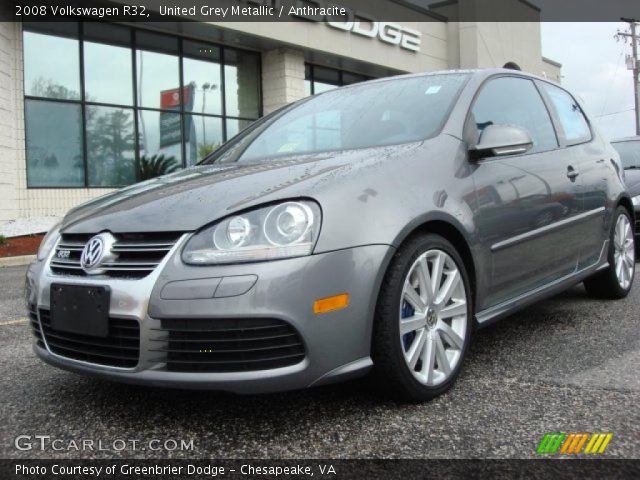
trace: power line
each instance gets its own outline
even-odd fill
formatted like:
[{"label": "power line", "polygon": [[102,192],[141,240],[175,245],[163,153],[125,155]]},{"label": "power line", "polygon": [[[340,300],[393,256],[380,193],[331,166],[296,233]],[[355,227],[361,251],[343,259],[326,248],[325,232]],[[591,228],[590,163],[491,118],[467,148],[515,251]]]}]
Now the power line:
[{"label": "power line", "polygon": [[626,42],[628,38],[631,41],[632,53],[630,60],[630,65],[633,69],[634,87],[635,112],[636,122],[636,135],[640,135],[640,110],[639,106],[640,102],[639,93],[639,88],[638,84],[640,76],[640,66],[638,60],[638,42],[640,38],[637,33],[638,22],[634,19],[622,18],[621,21],[628,23],[630,27],[629,31],[625,32],[618,31],[615,37],[618,40],[622,39]]},{"label": "power line", "polygon": [[601,118],[603,117],[615,115],[628,112],[630,111],[634,111],[635,109],[636,108],[632,107],[625,110],[618,111],[600,115],[596,116],[596,118]]},{"label": "power line", "polygon": [[609,87],[606,93],[605,99],[603,103],[600,116],[603,116],[607,106],[611,93],[614,89],[616,82],[622,58],[623,58],[624,50],[622,47],[617,61],[615,71],[612,78],[610,84],[609,82]]}]

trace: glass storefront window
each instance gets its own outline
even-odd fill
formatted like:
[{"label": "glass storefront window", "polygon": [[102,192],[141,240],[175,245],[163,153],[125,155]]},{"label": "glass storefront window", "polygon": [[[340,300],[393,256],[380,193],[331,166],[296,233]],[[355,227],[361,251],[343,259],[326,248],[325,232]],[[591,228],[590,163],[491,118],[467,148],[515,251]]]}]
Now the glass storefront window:
[{"label": "glass storefront window", "polygon": [[167,173],[196,163],[259,117],[261,112],[259,54],[103,22],[74,22],[50,24],[32,22],[24,24],[25,100],[28,187],[119,187]]},{"label": "glass storefront window", "polygon": [[341,86],[357,83],[371,79],[371,77],[344,71],[310,64],[305,64],[305,92],[307,96],[333,90]]},{"label": "glass storefront window", "polygon": [[131,49],[122,47],[90,42],[84,42],[85,101],[125,105],[133,105],[133,95]]},{"label": "glass storefront window", "polygon": [[75,100],[80,100],[80,79],[79,40],[42,34],[25,31],[23,39],[24,43],[24,86],[26,95],[58,99]]},{"label": "glass storefront window", "polygon": [[[169,165],[176,166],[183,166],[181,144],[182,140],[181,127],[181,114],[173,112],[163,112],[148,110],[141,110],[138,114],[138,143],[140,163],[140,168],[144,169],[158,161],[158,157],[164,157]],[[166,169],[157,171],[158,174],[169,173]]]},{"label": "glass storefront window", "polygon": [[142,107],[161,109],[178,109],[180,105],[179,97],[175,98],[175,95],[179,95],[179,88],[180,84],[179,73],[179,60],[177,56],[161,53],[139,50],[136,55],[137,67],[137,83],[138,105]]},{"label": "glass storefront window", "polygon": [[86,112],[86,132],[88,179],[89,186],[122,186],[136,182],[135,159],[135,144],[134,113],[133,109],[97,106],[88,106]]},{"label": "glass storefront window", "polygon": [[230,119],[226,120],[227,140],[233,137],[249,126],[254,121],[252,120]]},{"label": "glass storefront window", "polygon": [[183,61],[183,77],[185,86],[190,87],[185,89],[189,94],[184,101],[184,110],[187,112],[222,115],[222,92],[221,69],[220,64],[208,61],[185,58]]},{"label": "glass storefront window", "polygon": [[84,185],[84,176],[82,120],[81,106],[78,104],[27,99],[25,105],[26,148],[27,166],[27,183],[29,187],[80,187]]},{"label": "glass storefront window", "polygon": [[221,146],[223,142],[222,119],[217,117],[211,117],[199,115],[185,115],[185,148],[187,164],[192,165],[204,158]]}]

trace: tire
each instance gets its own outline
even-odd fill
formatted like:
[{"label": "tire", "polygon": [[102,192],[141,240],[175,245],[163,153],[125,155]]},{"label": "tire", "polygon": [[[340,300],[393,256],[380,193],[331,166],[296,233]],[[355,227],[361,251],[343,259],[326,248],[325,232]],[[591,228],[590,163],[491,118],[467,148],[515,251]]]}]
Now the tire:
[{"label": "tire", "polygon": [[584,281],[587,292],[591,297],[606,299],[620,299],[626,297],[631,289],[633,283],[635,268],[635,253],[633,223],[627,210],[620,205],[615,212],[610,235],[608,255],[609,267]]},{"label": "tire", "polygon": [[[458,376],[471,339],[472,323],[472,299],[469,280],[463,261],[453,245],[443,237],[433,234],[427,234],[412,237],[396,252],[384,277],[376,307],[372,342],[373,372],[378,386],[384,393],[402,401],[417,402],[426,401],[447,391],[453,384]],[[433,277],[438,275],[441,270],[439,287],[434,296],[432,285],[437,283]],[[428,275],[421,275],[425,268]]]}]

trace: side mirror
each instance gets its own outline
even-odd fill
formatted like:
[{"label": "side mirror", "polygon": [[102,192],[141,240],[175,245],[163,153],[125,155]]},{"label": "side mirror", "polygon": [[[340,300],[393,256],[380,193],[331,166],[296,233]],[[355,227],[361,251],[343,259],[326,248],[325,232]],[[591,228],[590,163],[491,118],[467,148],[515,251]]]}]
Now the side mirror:
[{"label": "side mirror", "polygon": [[527,153],[532,147],[533,142],[528,132],[520,127],[508,125],[489,125],[483,130],[477,145],[470,148],[469,152],[471,159],[476,160],[484,158]]}]

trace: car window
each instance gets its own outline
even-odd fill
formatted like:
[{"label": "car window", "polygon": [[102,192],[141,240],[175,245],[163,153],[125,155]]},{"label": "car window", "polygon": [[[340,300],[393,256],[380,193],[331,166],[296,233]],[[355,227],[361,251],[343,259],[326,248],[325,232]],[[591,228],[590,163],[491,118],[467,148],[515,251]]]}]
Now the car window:
[{"label": "car window", "polygon": [[557,113],[568,144],[574,144],[583,143],[591,139],[591,130],[582,110],[576,100],[567,91],[543,81],[542,85],[545,91],[548,95]]},{"label": "car window", "polygon": [[455,73],[412,77],[343,88],[328,92],[298,104],[265,125],[264,129],[254,138],[247,137],[248,144],[237,161],[262,161],[295,154],[303,154],[372,147],[413,142],[430,138],[440,130],[460,90],[468,79],[468,75]]},{"label": "car window", "polygon": [[483,86],[473,106],[472,115],[478,129],[478,138],[483,129],[490,125],[513,125],[527,130],[533,141],[533,147],[529,152],[539,152],[553,149],[558,147],[557,138],[549,114],[539,93],[533,82],[527,79],[514,77],[501,77],[489,81]]},{"label": "car window", "polygon": [[640,169],[640,141],[626,141],[613,143],[612,146],[617,150],[620,155],[623,165],[625,169]]}]

